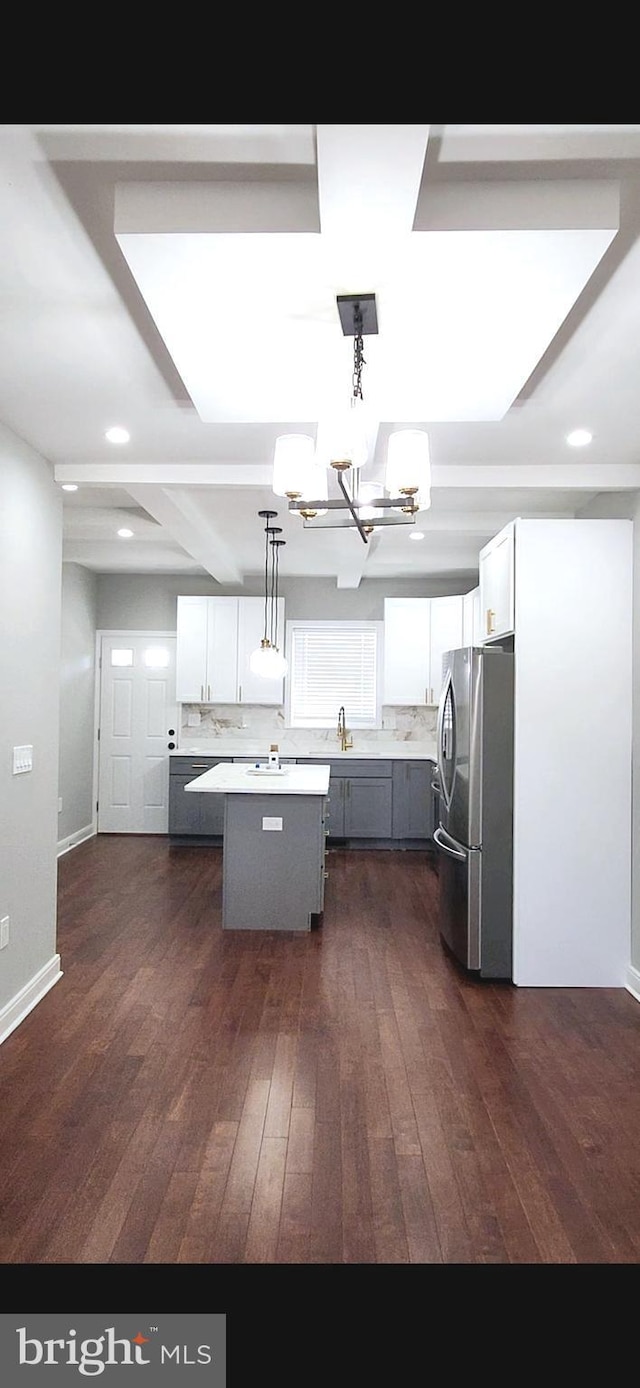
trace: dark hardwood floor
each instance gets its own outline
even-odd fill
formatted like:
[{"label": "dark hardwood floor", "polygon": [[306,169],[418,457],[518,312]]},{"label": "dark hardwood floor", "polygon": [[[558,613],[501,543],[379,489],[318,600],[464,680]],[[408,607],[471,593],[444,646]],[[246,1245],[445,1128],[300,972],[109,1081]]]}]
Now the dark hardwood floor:
[{"label": "dark hardwood floor", "polygon": [[324,919],[309,935],[221,932],[221,849],[170,846],[163,837],[99,836],[59,861],[59,945],[64,976],[0,1050],[0,1260],[12,1264],[608,1264],[640,1261],[640,1006],[626,990],[522,989],[468,978],[445,952],[437,930],[438,881],[428,854],[331,850]]}]

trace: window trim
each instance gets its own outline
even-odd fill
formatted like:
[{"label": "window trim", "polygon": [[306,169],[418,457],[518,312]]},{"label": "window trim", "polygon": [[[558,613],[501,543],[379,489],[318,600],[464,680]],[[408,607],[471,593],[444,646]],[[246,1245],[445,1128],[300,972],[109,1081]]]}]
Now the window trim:
[{"label": "window trim", "polygon": [[380,620],[357,619],[347,620],[332,619],[327,620],[298,618],[286,620],[286,654],[289,670],[286,680],[285,703],[284,711],[286,727],[297,730],[305,727],[321,729],[337,727],[338,707],[336,705],[335,713],[326,723],[304,724],[293,724],[291,720],[291,708],[293,635],[296,629],[322,628],[331,629],[374,629],[376,636],[375,688],[376,701],[375,721],[350,717],[348,707],[345,711],[346,721],[348,729],[359,729],[378,730],[382,729],[383,690],[384,622]]}]

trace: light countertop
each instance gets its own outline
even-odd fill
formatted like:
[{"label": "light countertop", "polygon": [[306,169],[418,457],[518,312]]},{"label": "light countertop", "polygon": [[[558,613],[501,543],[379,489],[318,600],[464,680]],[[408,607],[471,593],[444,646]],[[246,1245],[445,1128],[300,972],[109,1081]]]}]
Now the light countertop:
[{"label": "light countertop", "polygon": [[188,792],[203,792],[233,794],[312,795],[328,795],[330,765],[293,765],[282,768],[280,772],[269,771],[255,773],[253,768],[242,764],[222,763],[211,768],[187,784],[184,789]]},{"label": "light countertop", "polygon": [[289,739],[285,736],[277,739],[267,736],[263,740],[219,737],[215,739],[185,744],[170,752],[169,756],[234,757],[250,757],[266,761],[271,743],[277,740],[280,757],[314,757],[329,761],[354,759],[359,760],[436,760],[436,740],[414,741],[362,742],[358,744],[356,734],[354,747],[342,752],[338,741],[324,745],[309,743],[305,744],[303,738]]}]

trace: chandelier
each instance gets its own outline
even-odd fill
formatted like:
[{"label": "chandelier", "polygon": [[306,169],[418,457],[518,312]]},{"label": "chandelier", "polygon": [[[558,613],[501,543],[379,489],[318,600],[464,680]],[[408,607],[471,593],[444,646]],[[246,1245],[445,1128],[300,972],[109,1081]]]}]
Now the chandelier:
[{"label": "chandelier", "polygon": [[[415,525],[415,515],[430,506],[430,467],[428,434],[415,427],[395,430],[389,435],[385,485],[360,481],[369,452],[362,382],[364,355],[364,336],[378,333],[375,294],[337,295],[337,306],[344,335],[353,337],[353,361],[350,398],[346,410],[334,420],[320,420],[316,440],[305,434],[287,434],[277,438],[274,455],[273,493],[287,498],[289,512],[302,516],[304,528],[356,528],[365,545],[371,532],[388,525]],[[341,497],[328,497],[327,466],[335,474]],[[347,510],[347,517],[340,518],[335,513]]]},{"label": "chandelier", "polygon": [[272,526],[271,521],[277,518],[277,512],[270,510],[262,510],[257,513],[265,522],[264,632],[259,646],[250,655],[249,663],[252,673],[270,679],[282,679],[287,672],[288,663],[278,647],[278,609],[279,549],[287,542],[278,537],[282,535],[282,527]]}]

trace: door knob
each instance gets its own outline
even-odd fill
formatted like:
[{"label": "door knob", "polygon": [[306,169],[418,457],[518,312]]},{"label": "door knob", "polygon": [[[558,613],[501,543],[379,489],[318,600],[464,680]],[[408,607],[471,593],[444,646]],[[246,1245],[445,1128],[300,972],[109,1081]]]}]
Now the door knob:
[{"label": "door knob", "polygon": [[175,736],[175,730],[173,729],[169,729],[168,731],[168,735],[171,737]]},{"label": "door knob", "polygon": [[175,747],[175,742],[171,741],[168,744],[168,749],[173,750]]}]

